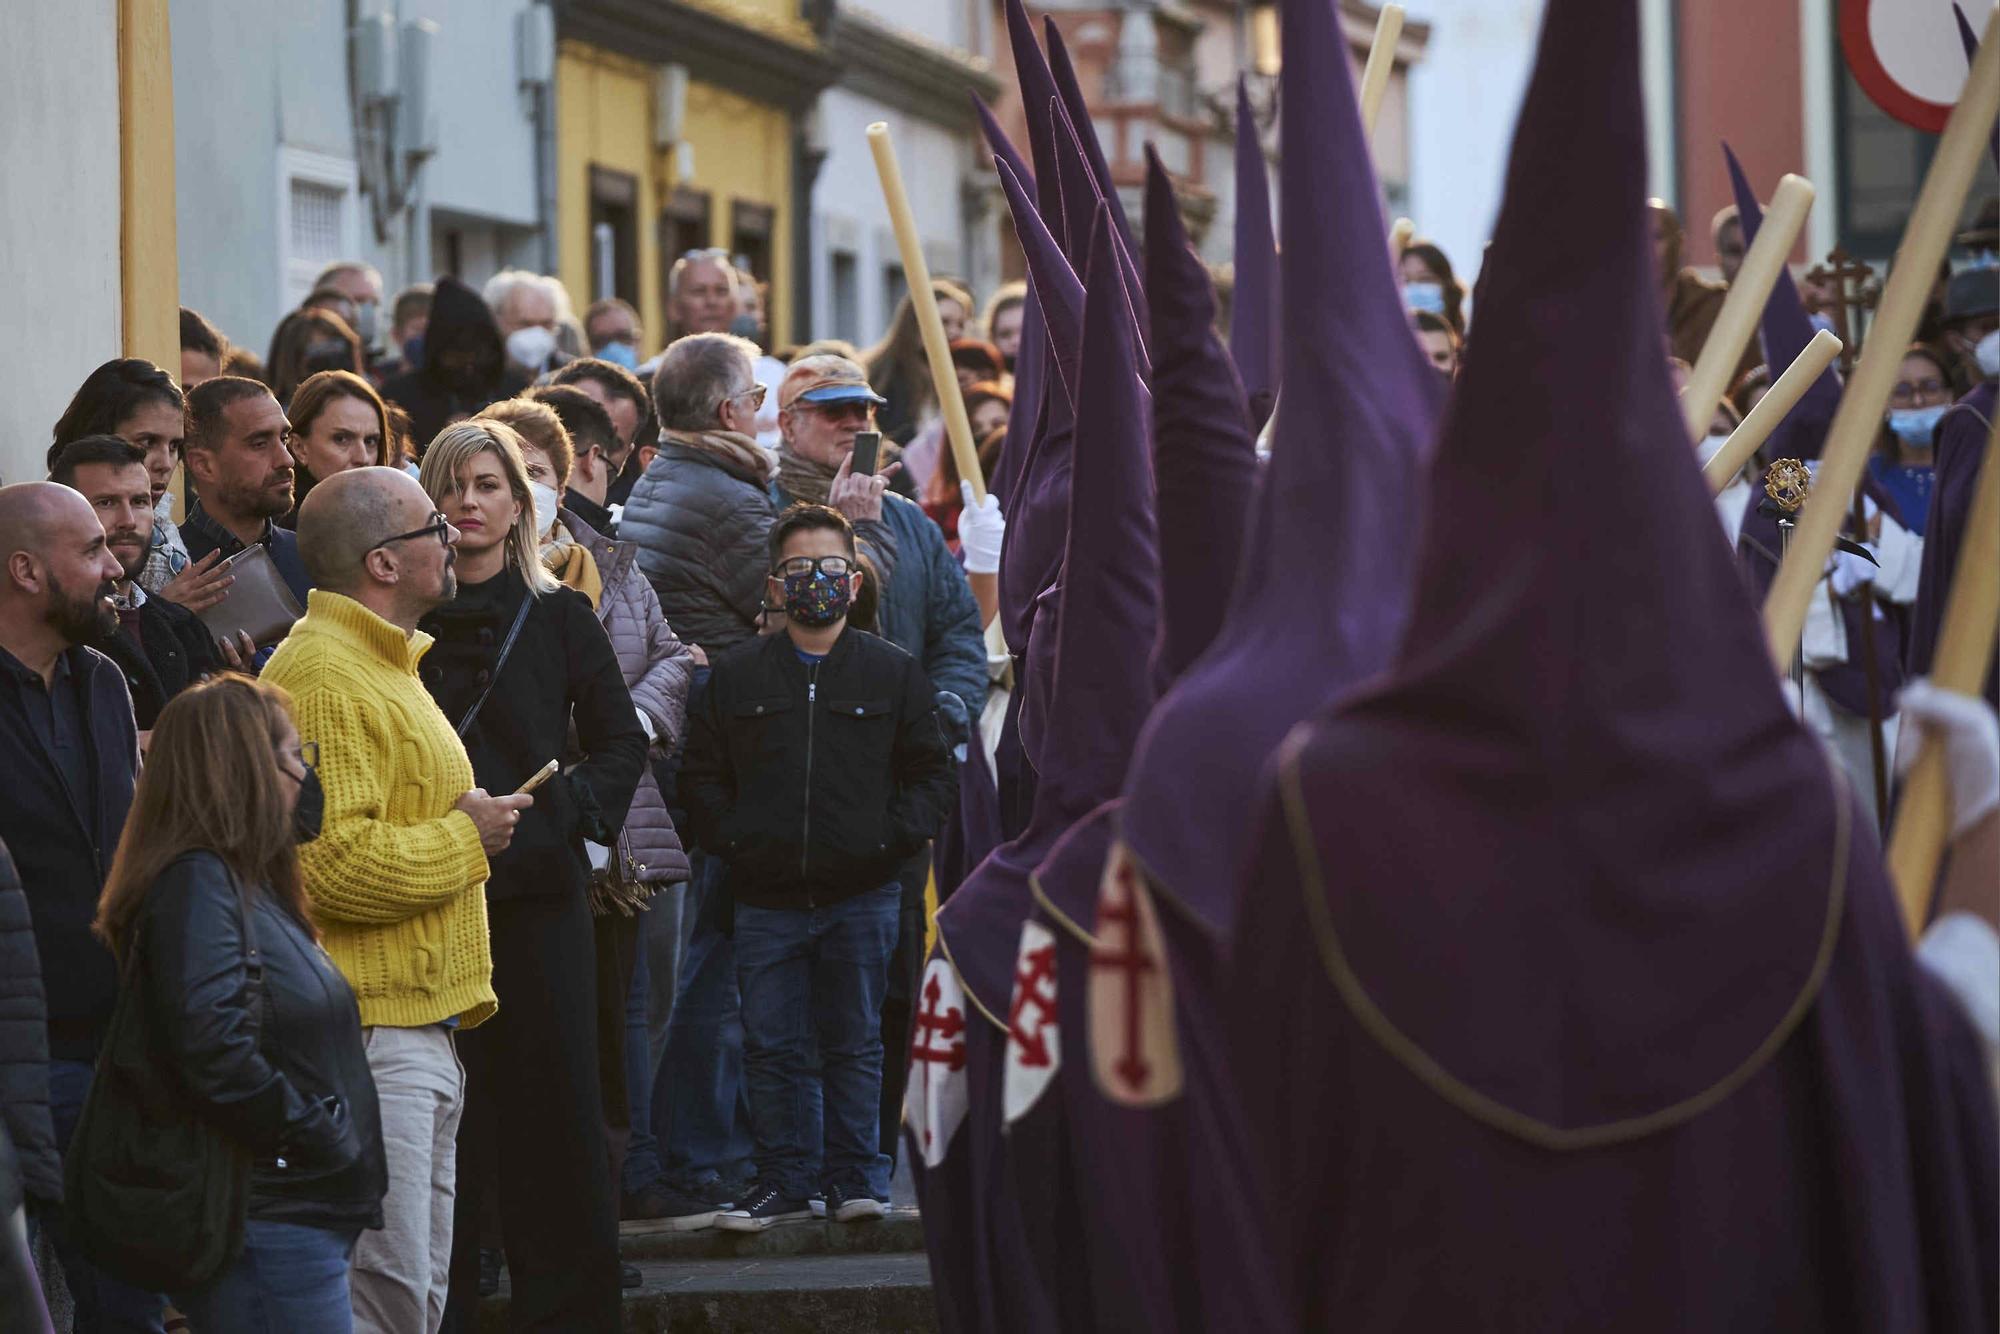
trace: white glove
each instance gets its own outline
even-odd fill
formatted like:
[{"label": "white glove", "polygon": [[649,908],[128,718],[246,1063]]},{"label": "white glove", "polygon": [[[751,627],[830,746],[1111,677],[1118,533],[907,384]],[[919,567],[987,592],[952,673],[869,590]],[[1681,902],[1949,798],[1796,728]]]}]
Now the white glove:
[{"label": "white glove", "polygon": [[[1952,836],[1956,837],[2000,806],[2000,719],[1983,699],[1936,687],[1925,678],[1915,678],[1902,690],[1898,702],[1906,721],[1924,726],[1923,745],[1942,743],[1952,802]],[[1924,746],[1899,747],[1907,769]]]},{"label": "white glove", "polygon": [[965,571],[969,574],[994,574],[998,572],[1001,552],[1006,532],[1006,522],[996,497],[989,492],[982,503],[975,503],[971,482],[960,481],[963,508],[959,518],[958,530]]},{"label": "white glove", "polygon": [[635,704],[635,710],[639,723],[647,738],[649,745],[658,740],[656,727],[651,717],[643,708],[638,708]]},{"label": "white glove", "polygon": [[1829,563],[1829,576],[1835,596],[1846,598],[1863,585],[1873,583],[1877,576],[1877,565],[1851,551],[1836,549]]}]

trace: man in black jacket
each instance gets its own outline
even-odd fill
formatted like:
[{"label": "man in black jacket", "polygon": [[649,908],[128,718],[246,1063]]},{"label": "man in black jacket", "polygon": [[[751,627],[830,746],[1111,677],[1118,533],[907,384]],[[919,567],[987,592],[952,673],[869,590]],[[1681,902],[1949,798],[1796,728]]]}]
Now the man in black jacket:
[{"label": "man in black jacket", "polygon": [[63,447],[49,480],[78,491],[93,506],[103,526],[108,545],[125,572],[117,587],[119,630],[114,634],[91,643],[116,663],[126,676],[139,731],[148,732],[167,701],[186,687],[227,665],[239,667],[256,653],[249,643],[222,650],[197,615],[163,598],[149,597],[135,580],[149,557],[153,504],[143,452],[119,436],[96,435],[81,438]]},{"label": "man in black jacket", "polygon": [[[66,1147],[89,1089],[94,1061],[116,998],[118,976],[114,958],[90,930],[102,884],[131,803],[137,767],[136,728],[124,676],[87,642],[116,632],[114,592],[123,570],[92,507],[72,489],[44,481],[0,487],[0,742],[0,838],[12,851],[29,904],[47,1001],[50,1103],[58,1149]],[[58,1228],[58,1250],[77,1306],[76,1330],[159,1330],[163,1301],[103,1276],[65,1247]]]},{"label": "man in black jacket", "polygon": [[[889,1162],[879,1151],[878,1104],[884,1052],[878,1022],[898,927],[899,867],[942,827],[956,791],[956,776],[925,673],[912,655],[874,635],[845,627],[848,605],[860,583],[852,529],[843,515],[822,505],[796,505],[775,522],[770,532],[770,599],[786,606],[786,631],[738,646],[716,660],[703,704],[693,717],[681,783],[695,839],[728,867],[726,885],[735,902],[734,941],[745,1040],[746,1076],[760,1180],[716,1226],[752,1232],[784,1219],[810,1217],[808,1198],[823,1188],[828,1218],[839,1221],[882,1216]],[[823,1101],[824,1131],[810,1109]]]}]

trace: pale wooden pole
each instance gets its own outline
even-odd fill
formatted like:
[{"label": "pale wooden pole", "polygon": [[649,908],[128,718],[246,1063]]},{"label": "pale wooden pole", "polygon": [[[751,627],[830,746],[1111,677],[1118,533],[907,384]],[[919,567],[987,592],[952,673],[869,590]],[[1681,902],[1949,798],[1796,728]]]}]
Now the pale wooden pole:
[{"label": "pale wooden pole", "polygon": [[[175,188],[175,151],[171,49],[167,0],[117,0],[121,229],[121,346],[124,356],[149,360],[179,379],[179,310]],[[177,510],[184,486],[171,488]]]},{"label": "pale wooden pole", "polygon": [[[1995,425],[1978,480],[1933,659],[1931,679],[1937,687],[1978,696],[1992,665],[2000,626],[2000,422]],[[1919,933],[1926,918],[1949,826],[1949,789],[1940,737],[1928,733],[1905,785],[1888,847],[1887,862],[1911,937]]]},{"label": "pale wooden pole", "polygon": [[1405,20],[1404,7],[1390,2],[1382,6],[1360,86],[1359,98],[1365,133],[1371,140],[1393,68],[1396,49]]},{"label": "pale wooden pole", "polygon": [[1702,438],[1721,397],[1727,389],[1813,202],[1814,188],[1800,175],[1784,175],[1699,355],[1681,400],[1690,439]]},{"label": "pale wooden pole", "polygon": [[1705,477],[1713,494],[1720,494],[1840,352],[1844,344],[1831,331],[1821,329],[1815,335],[1790,366],[1781,374],[1705,467]]},{"label": "pale wooden pole", "polygon": [[1867,341],[1849,379],[1827,437],[1812,493],[1764,605],[1764,619],[1770,649],[1781,676],[1790,670],[1811,596],[1821,578],[1881,423],[1894,378],[1918,324],[2000,108],[2000,8],[1990,14],[1968,78],[1943,133],[1898,249]]},{"label": "pale wooden pole", "polygon": [[940,317],[920,239],[886,123],[875,122],[866,131],[898,243],[909,292],[915,310],[945,428],[959,476],[972,486],[975,503],[983,502],[986,489],[956,373]]}]

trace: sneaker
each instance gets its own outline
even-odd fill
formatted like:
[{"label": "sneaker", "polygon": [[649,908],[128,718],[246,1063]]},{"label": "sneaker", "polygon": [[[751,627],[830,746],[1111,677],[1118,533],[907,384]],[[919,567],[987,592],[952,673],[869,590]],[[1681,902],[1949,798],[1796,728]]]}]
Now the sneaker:
[{"label": "sneaker", "polygon": [[814,1218],[823,1220],[827,1215],[827,1203],[825,1194],[822,1192],[809,1198],[808,1204]]},{"label": "sneaker", "polygon": [[718,1176],[712,1176],[694,1185],[681,1190],[681,1194],[703,1201],[718,1210],[726,1210],[734,1207],[737,1202],[746,1197],[755,1184],[754,1180],[731,1183]]},{"label": "sneaker", "polygon": [[870,1193],[863,1191],[852,1191],[840,1184],[828,1188],[825,1194],[826,1215],[834,1221],[843,1223],[865,1220],[879,1220],[886,1216],[886,1207]]},{"label": "sneaker", "polygon": [[669,1231],[690,1231],[708,1227],[715,1222],[719,1209],[717,1205],[662,1183],[639,1192],[624,1194],[621,1199],[621,1219],[663,1222]]},{"label": "sneaker", "polygon": [[640,1270],[633,1266],[621,1262],[620,1269],[621,1288],[628,1290],[635,1289],[643,1286],[643,1276]]},{"label": "sneaker", "polygon": [[810,1219],[812,1215],[807,1199],[784,1197],[774,1185],[759,1182],[747,1195],[738,1207],[722,1212],[715,1217],[714,1224],[718,1229],[742,1232],[758,1232],[780,1222]]}]

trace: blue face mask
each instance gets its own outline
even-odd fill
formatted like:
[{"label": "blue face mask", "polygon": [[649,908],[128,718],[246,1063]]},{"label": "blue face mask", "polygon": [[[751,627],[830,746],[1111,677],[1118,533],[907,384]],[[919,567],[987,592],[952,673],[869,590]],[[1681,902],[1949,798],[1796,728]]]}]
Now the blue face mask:
[{"label": "blue face mask", "polygon": [[1914,447],[1930,447],[1936,427],[1947,410],[1947,405],[1941,404],[1923,408],[1891,409],[1886,416],[1889,429],[1903,442]]},{"label": "blue face mask", "polygon": [[594,356],[631,370],[636,370],[639,362],[634,346],[628,342],[620,340],[609,342],[595,350]]},{"label": "blue face mask", "polygon": [[1446,313],[1444,290],[1441,284],[1434,282],[1419,281],[1403,283],[1403,293],[1406,306],[1411,311],[1429,313],[1442,316]]}]

